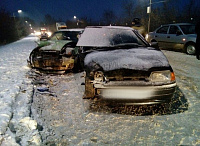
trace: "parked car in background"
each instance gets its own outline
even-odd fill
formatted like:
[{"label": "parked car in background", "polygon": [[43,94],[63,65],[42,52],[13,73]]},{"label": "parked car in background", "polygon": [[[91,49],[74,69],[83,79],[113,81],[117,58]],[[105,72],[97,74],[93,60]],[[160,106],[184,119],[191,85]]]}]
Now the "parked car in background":
[{"label": "parked car in background", "polygon": [[44,40],[48,40],[48,38],[53,34],[45,28],[44,27],[40,29],[39,38],[40,36],[40,41]]},{"label": "parked car in background", "polygon": [[151,32],[146,36],[146,40],[149,42],[158,42],[159,47],[164,48],[176,49],[180,49],[181,51],[191,55],[194,54],[195,54],[195,44],[197,35],[195,33],[195,26],[194,24],[186,23],[176,23],[178,24],[173,24],[163,25],[158,28],[153,32]]},{"label": "parked car in background", "polygon": [[31,67],[39,69],[42,71],[50,72],[50,73],[54,72],[59,73],[63,73],[67,70],[72,69],[74,66],[74,60],[72,56],[72,51],[75,47],[78,40],[78,36],[81,32],[82,34],[83,29],[63,29],[61,30],[56,32],[50,37],[48,41],[41,41],[39,42],[37,47],[31,52],[29,57],[28,62]]},{"label": "parked car in background", "polygon": [[48,40],[48,38],[49,38],[47,33],[42,33],[40,36],[40,41],[44,40]]},{"label": "parked car in background", "polygon": [[65,22],[56,22],[56,29],[58,30],[63,29],[67,29],[67,26]]},{"label": "parked car in background", "polygon": [[160,49],[152,47],[144,38],[139,32],[129,27],[105,26],[87,27],[81,35],[77,44],[79,54],[78,55],[80,61],[83,65],[86,73],[85,82],[85,94],[83,98],[87,98],[100,97],[101,99],[123,103],[144,104],[153,104],[165,102],[170,102],[175,90],[176,86],[175,76],[173,71],[167,59]]}]

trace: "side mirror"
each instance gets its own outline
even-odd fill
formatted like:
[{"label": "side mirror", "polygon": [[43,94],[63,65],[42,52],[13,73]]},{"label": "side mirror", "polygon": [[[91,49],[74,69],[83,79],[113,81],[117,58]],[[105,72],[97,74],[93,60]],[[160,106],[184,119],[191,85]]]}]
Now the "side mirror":
[{"label": "side mirror", "polygon": [[150,46],[154,48],[159,49],[158,42],[152,42],[151,41]]}]

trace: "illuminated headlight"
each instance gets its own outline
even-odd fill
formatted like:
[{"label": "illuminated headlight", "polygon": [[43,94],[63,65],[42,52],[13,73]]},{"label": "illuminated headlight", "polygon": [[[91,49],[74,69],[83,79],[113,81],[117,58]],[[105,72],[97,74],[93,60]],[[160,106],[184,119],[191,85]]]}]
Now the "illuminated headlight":
[{"label": "illuminated headlight", "polygon": [[51,32],[47,32],[49,38],[51,35],[53,34]]},{"label": "illuminated headlight", "polygon": [[148,40],[148,34],[146,34],[145,39]]},{"label": "illuminated headlight", "polygon": [[184,38],[181,40],[184,42],[187,40]]},{"label": "illuminated headlight", "polygon": [[94,76],[94,80],[101,82],[105,81],[104,80],[104,75],[102,71],[98,71],[96,72],[95,72]]},{"label": "illuminated headlight", "polygon": [[35,35],[37,36],[41,35],[41,32],[37,32],[36,30]]},{"label": "illuminated headlight", "polygon": [[174,72],[169,71],[171,70],[168,70],[164,71],[158,71],[152,72],[150,76],[150,80],[153,82],[158,82],[167,83],[174,82],[175,81],[175,77]]}]

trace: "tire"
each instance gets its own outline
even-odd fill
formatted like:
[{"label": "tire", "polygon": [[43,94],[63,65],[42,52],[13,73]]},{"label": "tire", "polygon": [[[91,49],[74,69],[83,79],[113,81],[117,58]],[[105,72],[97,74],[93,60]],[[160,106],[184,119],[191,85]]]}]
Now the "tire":
[{"label": "tire", "polygon": [[95,89],[92,83],[91,84],[91,80],[87,77],[85,77],[85,95],[84,93],[83,99],[89,99],[94,97],[95,95]]},{"label": "tire", "polygon": [[188,43],[187,45],[186,43],[185,49],[185,53],[190,55],[194,55],[195,53],[195,43]]}]

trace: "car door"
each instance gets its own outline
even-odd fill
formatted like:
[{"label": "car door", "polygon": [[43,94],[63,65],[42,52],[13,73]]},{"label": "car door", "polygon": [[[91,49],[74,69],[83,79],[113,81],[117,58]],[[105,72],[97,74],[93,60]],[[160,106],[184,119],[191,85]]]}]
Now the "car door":
[{"label": "car door", "polygon": [[171,48],[175,49],[179,49],[183,48],[184,43],[183,38],[184,37],[182,32],[181,31],[178,26],[172,25],[171,25],[168,32],[167,38],[168,40],[167,39],[168,43],[168,47]]},{"label": "car door", "polygon": [[169,26],[163,26],[157,30],[155,34],[154,39],[158,42],[158,46],[162,48],[166,48],[168,38],[167,40],[167,38]]}]

